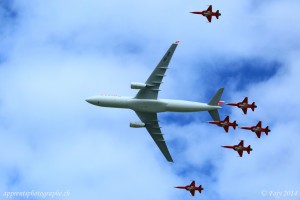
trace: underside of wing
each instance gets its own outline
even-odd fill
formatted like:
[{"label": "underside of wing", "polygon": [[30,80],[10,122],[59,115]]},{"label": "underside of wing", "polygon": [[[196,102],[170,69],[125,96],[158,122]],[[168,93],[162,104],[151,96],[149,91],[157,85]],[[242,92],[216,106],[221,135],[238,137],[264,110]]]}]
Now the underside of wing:
[{"label": "underside of wing", "polygon": [[162,133],[161,132],[158,121],[157,117],[157,113],[138,112],[136,112],[136,113],[143,123],[147,124],[146,125],[145,127],[165,157],[169,162],[173,162],[173,160],[170,154],[166,144]]},{"label": "underside of wing", "polygon": [[206,10],[212,12],[212,5],[209,5],[208,9]]},{"label": "underside of wing", "polygon": [[243,101],[241,102],[244,103],[248,104],[248,97],[245,97]]},{"label": "underside of wing", "polygon": [[158,94],[160,85],[161,85],[163,78],[165,75],[165,73],[168,68],[169,63],[172,57],[179,42],[178,41],[174,43],[173,43],[163,57],[157,66],[149,77],[146,82],[147,87],[140,90],[137,94],[135,98],[140,99],[157,99]]},{"label": "underside of wing", "polygon": [[262,137],[261,136],[261,131],[256,131],[258,132],[255,132],[258,138]]},{"label": "underside of wing", "polygon": [[195,181],[191,181],[193,182],[189,185],[195,187]]},{"label": "underside of wing", "polygon": [[242,108],[243,113],[246,114],[247,114],[247,108],[245,107],[246,108]]},{"label": "underside of wing", "polygon": [[227,125],[223,127],[226,132],[230,131],[229,130],[229,126]]},{"label": "underside of wing", "polygon": [[243,153],[243,150],[239,150],[241,151],[238,151],[239,156],[242,157]]},{"label": "underside of wing", "polygon": [[194,196],[195,192],[195,190],[190,190],[191,195]]},{"label": "underside of wing", "polygon": [[206,16],[208,21],[211,22],[212,18],[212,15],[207,15],[209,16]]},{"label": "underside of wing", "polygon": [[238,145],[238,146],[242,146],[243,148],[244,144],[244,141],[242,139],[239,144]]}]

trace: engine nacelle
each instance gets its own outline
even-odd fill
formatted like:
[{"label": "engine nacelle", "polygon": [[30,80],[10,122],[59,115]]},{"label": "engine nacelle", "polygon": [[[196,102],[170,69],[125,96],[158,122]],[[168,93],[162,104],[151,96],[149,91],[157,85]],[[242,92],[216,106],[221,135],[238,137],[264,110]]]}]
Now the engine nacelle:
[{"label": "engine nacelle", "polygon": [[147,87],[147,84],[135,82],[132,82],[131,85],[131,89],[142,89]]},{"label": "engine nacelle", "polygon": [[146,124],[142,122],[130,122],[130,127],[135,128],[142,128],[146,126]]}]

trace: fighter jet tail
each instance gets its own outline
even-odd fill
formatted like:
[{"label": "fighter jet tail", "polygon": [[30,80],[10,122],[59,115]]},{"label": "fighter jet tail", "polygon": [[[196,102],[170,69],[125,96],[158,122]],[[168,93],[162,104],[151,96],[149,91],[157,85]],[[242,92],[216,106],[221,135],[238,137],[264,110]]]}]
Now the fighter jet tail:
[{"label": "fighter jet tail", "polygon": [[246,148],[248,149],[246,150],[249,155],[251,150],[252,152],[252,149],[250,145]]},{"label": "fighter jet tail", "polygon": [[216,17],[218,20],[220,15],[221,15],[218,9],[216,12]]},{"label": "fighter jet tail", "polygon": [[[214,106],[218,106],[223,92],[224,90],[224,88],[220,88],[213,97],[208,104],[209,105]],[[220,121],[220,118],[218,110],[210,110],[212,111],[208,111],[211,116],[212,117],[214,121]]]}]

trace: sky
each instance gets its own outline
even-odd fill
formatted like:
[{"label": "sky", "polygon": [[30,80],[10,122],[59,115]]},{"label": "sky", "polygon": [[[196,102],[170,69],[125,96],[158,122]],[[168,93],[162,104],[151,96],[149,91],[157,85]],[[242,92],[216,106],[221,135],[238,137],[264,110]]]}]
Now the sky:
[{"label": "sky", "polygon": [[[187,185],[193,180],[205,188],[201,195],[197,193],[195,198],[216,200],[259,199],[300,199],[300,158],[299,153],[300,95],[299,91],[300,57],[300,17],[296,14],[300,5],[300,0],[204,1],[191,1],[168,0],[163,1],[113,0],[54,0],[48,1],[0,0],[0,194],[5,199],[4,193],[29,191],[52,192],[69,192],[69,196],[61,199],[125,199],[162,200],[193,199],[188,192],[173,188],[179,185]],[[211,120],[207,112],[189,113],[158,113],[162,129],[174,163],[167,162],[145,129],[129,129],[129,121],[139,121],[132,110],[101,108],[88,104],[85,99],[96,94],[115,94],[133,97],[137,91],[130,89],[130,82],[145,82],[152,71],[171,44],[177,40],[181,41],[174,54],[158,98],[180,99],[207,103],[219,87],[226,87],[222,99],[227,102],[241,101],[246,95],[257,104],[258,108],[244,116],[241,110],[224,105],[220,111],[221,119],[228,115],[241,126],[255,125],[260,120],[272,130],[268,136],[264,135],[259,139],[250,131],[231,129],[227,134],[222,128],[206,123]],[[254,149],[250,155],[246,154],[241,158],[233,151],[219,146],[236,144],[242,139]],[[222,13],[219,20],[213,19],[211,24],[202,16],[188,13],[205,9],[211,4]],[[31,196],[27,199],[42,199],[37,196]],[[19,196],[12,199],[26,199]]]}]

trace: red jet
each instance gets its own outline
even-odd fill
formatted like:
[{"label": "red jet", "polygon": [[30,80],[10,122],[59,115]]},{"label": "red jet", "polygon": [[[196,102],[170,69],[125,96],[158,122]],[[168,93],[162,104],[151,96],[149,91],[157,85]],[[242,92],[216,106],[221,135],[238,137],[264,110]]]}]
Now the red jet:
[{"label": "red jet", "polygon": [[249,155],[251,150],[252,152],[252,149],[250,145],[248,147],[244,147],[244,142],[242,139],[241,141],[238,145],[230,146],[221,146],[225,148],[230,148],[238,152],[239,156],[242,157],[243,153],[243,151],[247,151],[247,152]]},{"label": "red jet", "polygon": [[248,97],[245,97],[243,101],[242,102],[234,103],[228,103],[226,104],[232,106],[236,106],[241,109],[242,109],[244,114],[247,114],[247,109],[250,108],[251,108],[253,112],[257,106],[256,106],[254,101],[252,104],[248,104]]},{"label": "red jet", "polygon": [[215,16],[218,20],[220,15],[221,17],[221,14],[218,9],[216,12],[212,12],[212,5],[210,5],[207,10],[200,11],[196,12],[191,12],[189,13],[197,14],[201,14],[207,18],[210,23],[212,19],[212,16]]},{"label": "red jet", "polygon": [[230,126],[232,126],[235,130],[238,125],[236,122],[237,121],[231,122],[229,120],[229,116],[228,116],[222,121],[211,121],[207,123],[214,124],[215,124],[221,127],[223,127],[226,132],[228,132]]},{"label": "red jet", "polygon": [[201,184],[199,187],[196,187],[195,185],[195,181],[191,181],[193,182],[189,185],[185,186],[178,186],[174,188],[185,189],[188,191],[190,191],[191,195],[194,196],[196,190],[199,191],[200,194],[204,188],[203,189]]},{"label": "red jet", "polygon": [[246,127],[248,126],[240,127],[242,129],[251,130],[251,131],[256,133],[257,137],[260,138],[261,134],[261,132],[265,132],[265,133],[267,136],[270,131],[271,133],[271,131],[268,126],[266,128],[262,128],[262,123],[260,120],[256,126],[252,126]]}]

